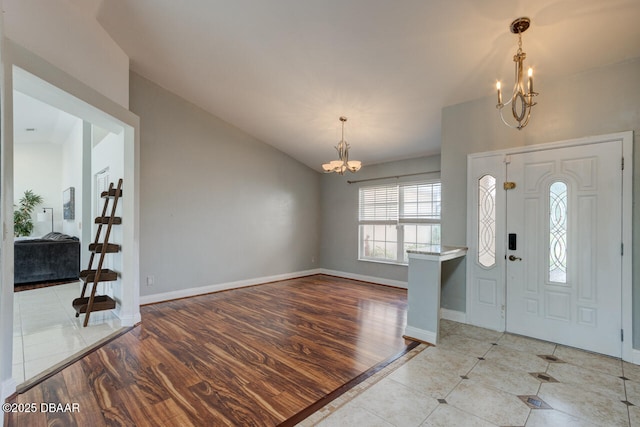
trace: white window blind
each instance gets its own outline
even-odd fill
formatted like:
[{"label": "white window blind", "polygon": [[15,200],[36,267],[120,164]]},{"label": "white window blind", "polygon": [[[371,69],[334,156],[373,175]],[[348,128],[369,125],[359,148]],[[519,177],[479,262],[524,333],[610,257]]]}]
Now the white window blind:
[{"label": "white window blind", "polygon": [[359,259],[363,260],[402,263],[407,263],[406,249],[416,249],[429,245],[440,243],[440,222],[441,188],[440,182],[434,181],[363,187],[359,189]]},{"label": "white window blind", "polygon": [[360,189],[360,221],[367,221],[396,222],[398,219],[398,205],[399,195],[398,186],[379,186],[375,187],[366,187]]}]

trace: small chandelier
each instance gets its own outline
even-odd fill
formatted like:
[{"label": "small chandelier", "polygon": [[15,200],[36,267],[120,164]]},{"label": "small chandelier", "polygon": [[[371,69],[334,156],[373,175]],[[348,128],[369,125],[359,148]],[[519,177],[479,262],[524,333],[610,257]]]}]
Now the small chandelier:
[{"label": "small chandelier", "polygon": [[[533,91],[533,80],[532,76],[533,72],[532,68],[528,68],[528,78],[526,92],[523,77],[523,62],[526,57],[526,53],[522,51],[522,40],[521,35],[530,27],[530,19],[526,17],[515,19],[510,26],[510,32],[518,35],[518,49],[513,58],[515,65],[515,83],[512,95],[509,101],[503,104],[502,101],[501,82],[499,80],[496,84],[498,100],[496,107],[499,111],[502,121],[508,126],[512,128],[522,129],[528,124],[531,113],[531,108],[536,104],[532,98],[539,94]],[[511,103],[511,110],[513,117],[517,123],[512,125],[505,120],[503,113],[503,108]]]},{"label": "small chandelier", "polygon": [[341,175],[343,175],[347,170],[354,173],[361,169],[361,161],[349,160],[349,154],[348,152],[350,147],[344,138],[344,125],[348,118],[342,116],[338,119],[342,122],[342,137],[335,149],[337,150],[339,160],[333,160],[328,163],[323,164],[322,167],[325,173],[330,173],[335,172]]}]

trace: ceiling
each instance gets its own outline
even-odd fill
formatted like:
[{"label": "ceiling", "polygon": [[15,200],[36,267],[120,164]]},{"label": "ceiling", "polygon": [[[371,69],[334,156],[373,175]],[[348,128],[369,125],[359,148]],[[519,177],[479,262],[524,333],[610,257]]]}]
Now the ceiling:
[{"label": "ceiling", "polygon": [[397,0],[307,0],[192,0],[181,2],[170,0],[72,0],[95,18],[130,57],[132,70],[315,169],[336,156],[333,148],[340,138],[340,115],[348,116],[344,135],[351,145],[351,158],[369,164],[440,152],[442,107],[494,94],[496,78],[511,86],[517,37],[508,31],[512,20],[527,15],[533,23],[523,37],[523,48],[539,82],[640,56],[640,0]]},{"label": "ceiling", "polygon": [[48,143],[63,144],[67,141],[71,132],[80,119],[39,100],[33,98],[18,91],[13,91],[14,129],[14,142],[20,144]]}]

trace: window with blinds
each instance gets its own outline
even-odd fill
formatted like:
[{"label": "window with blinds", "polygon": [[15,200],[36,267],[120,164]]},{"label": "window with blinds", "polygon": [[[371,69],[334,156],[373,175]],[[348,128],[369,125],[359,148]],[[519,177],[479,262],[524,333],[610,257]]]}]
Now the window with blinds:
[{"label": "window with blinds", "polygon": [[440,244],[441,183],[436,181],[409,183],[363,187],[359,191],[359,260],[399,263],[404,264],[408,262],[406,251],[410,249],[419,249],[432,244]]}]

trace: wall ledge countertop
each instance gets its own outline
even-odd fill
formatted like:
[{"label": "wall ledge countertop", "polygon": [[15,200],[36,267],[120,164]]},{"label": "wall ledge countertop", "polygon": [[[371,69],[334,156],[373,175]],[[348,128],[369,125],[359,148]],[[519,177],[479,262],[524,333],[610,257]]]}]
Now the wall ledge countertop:
[{"label": "wall ledge countertop", "polygon": [[427,259],[443,261],[465,256],[468,249],[467,247],[444,245],[430,245],[414,250],[407,250],[410,260],[411,258],[418,259]]}]

